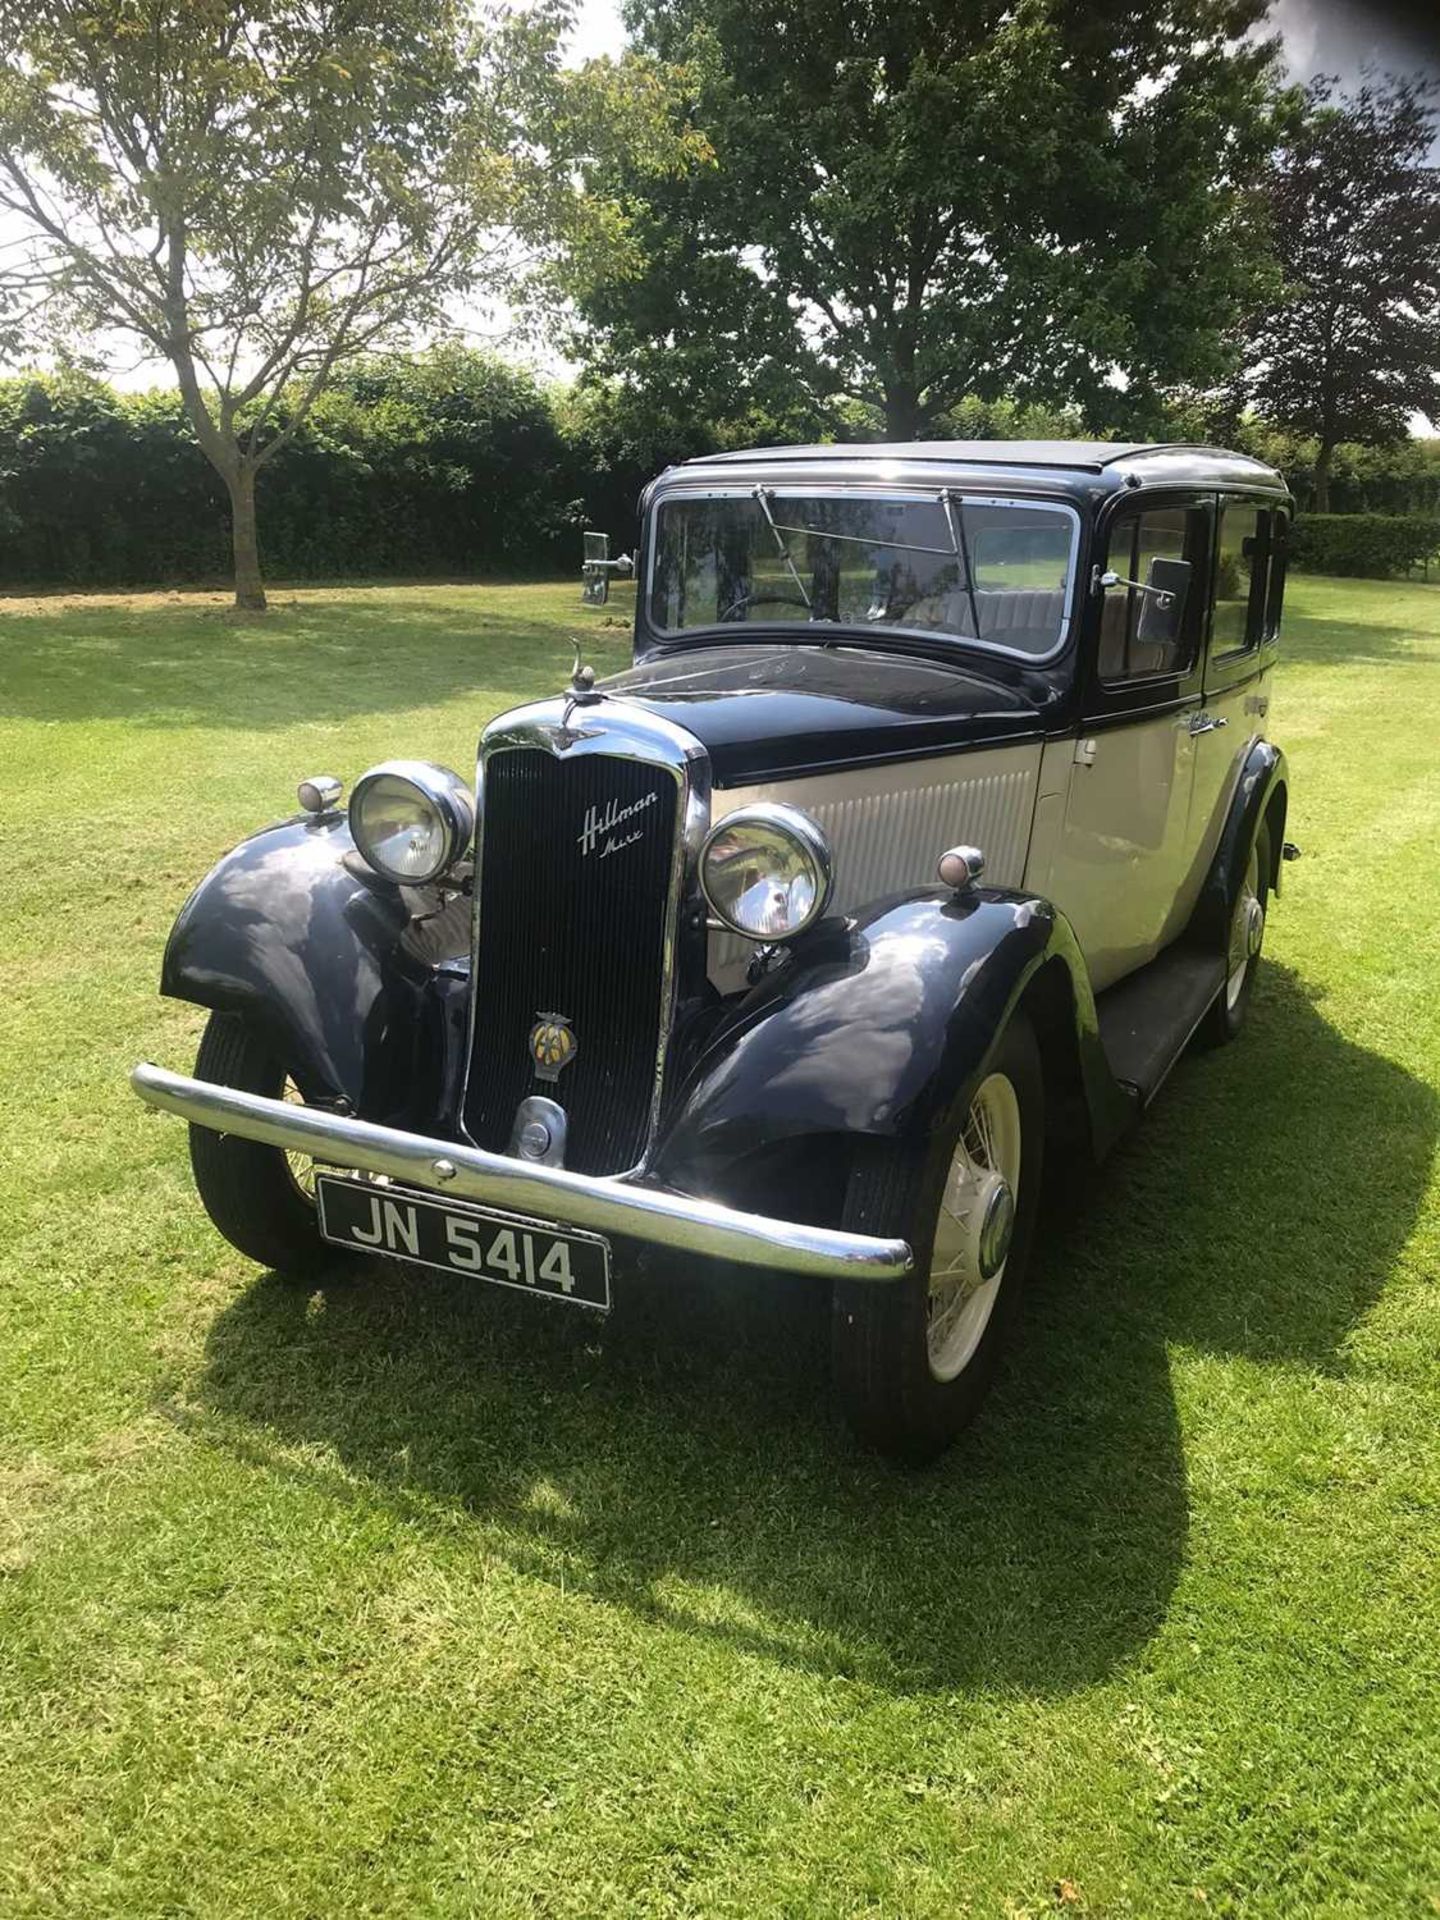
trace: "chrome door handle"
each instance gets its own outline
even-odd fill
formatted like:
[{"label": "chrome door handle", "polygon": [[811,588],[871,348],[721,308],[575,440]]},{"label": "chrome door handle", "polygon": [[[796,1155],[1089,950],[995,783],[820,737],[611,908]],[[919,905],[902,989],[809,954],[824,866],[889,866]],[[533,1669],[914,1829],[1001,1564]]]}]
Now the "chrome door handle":
[{"label": "chrome door handle", "polygon": [[1204,712],[1199,712],[1192,716],[1189,725],[1189,733],[1193,737],[1227,726],[1229,721],[1224,716],[1212,716]]}]

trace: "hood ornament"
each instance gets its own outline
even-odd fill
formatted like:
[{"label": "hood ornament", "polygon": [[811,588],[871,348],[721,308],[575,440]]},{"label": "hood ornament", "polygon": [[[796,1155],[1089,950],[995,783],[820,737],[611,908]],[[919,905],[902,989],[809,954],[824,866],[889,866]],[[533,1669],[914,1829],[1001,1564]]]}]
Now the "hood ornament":
[{"label": "hood ornament", "polygon": [[605,697],[595,687],[595,672],[594,667],[582,661],[583,640],[576,636],[572,642],[574,653],[568,700],[570,705],[593,704]]},{"label": "hood ornament", "polygon": [[583,641],[576,636],[572,640],[574,653],[570,683],[565,696],[565,704],[560,727],[553,732],[560,749],[565,750],[585,735],[585,729],[572,729],[570,723],[576,708],[598,704],[605,696],[595,687],[595,669],[582,660]]}]

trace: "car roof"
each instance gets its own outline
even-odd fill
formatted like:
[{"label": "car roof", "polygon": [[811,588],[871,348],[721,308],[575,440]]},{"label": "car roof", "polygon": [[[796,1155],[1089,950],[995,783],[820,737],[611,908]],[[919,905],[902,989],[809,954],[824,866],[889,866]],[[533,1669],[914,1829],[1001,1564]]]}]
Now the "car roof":
[{"label": "car roof", "polygon": [[1054,476],[1057,481],[1069,476],[1098,480],[1102,486],[1173,485],[1248,488],[1286,492],[1285,482],[1274,469],[1244,454],[1225,449],[1185,444],[1076,440],[939,440],[920,442],[821,444],[758,448],[698,456],[669,471],[690,480],[710,467],[725,470],[725,478],[735,479],[733,469],[830,468],[842,477],[882,466],[904,470],[969,469],[988,474],[1023,471]]}]

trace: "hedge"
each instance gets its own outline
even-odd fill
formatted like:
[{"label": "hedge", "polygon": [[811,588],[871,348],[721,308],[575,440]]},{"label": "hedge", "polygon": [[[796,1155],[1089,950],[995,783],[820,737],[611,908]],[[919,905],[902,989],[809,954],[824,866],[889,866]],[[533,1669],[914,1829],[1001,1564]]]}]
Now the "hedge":
[{"label": "hedge", "polygon": [[[690,420],[618,383],[548,387],[531,374],[483,354],[453,346],[372,361],[352,370],[324,394],[294,438],[260,472],[257,495],[262,567],[271,580],[401,576],[439,578],[580,567],[580,529],[599,527],[624,546],[633,542],[639,492],[667,464],[720,447],[820,437],[820,420],[743,415],[723,424]],[[127,395],[83,376],[30,376],[0,380],[0,589],[225,583],[230,568],[227,502],[172,390]]]},{"label": "hedge", "polygon": [[1440,518],[1412,515],[1351,514],[1306,514],[1298,516],[1291,537],[1291,563],[1302,570],[1333,575],[1387,577],[1406,573],[1418,563],[1440,558]]},{"label": "hedge", "polygon": [[[550,396],[531,375],[478,354],[451,350],[364,366],[326,393],[292,441],[261,471],[257,491],[262,563],[270,578],[457,577],[579,563],[579,529],[587,522],[631,538],[636,478],[610,475],[598,448],[566,438]],[[201,453],[175,393],[126,394],[75,376],[0,379],[0,587],[166,585],[225,580],[229,571],[228,511],[223,488]]]},{"label": "hedge", "polygon": [[[295,437],[261,473],[258,494],[262,564],[271,580],[402,576],[442,578],[579,566],[579,529],[597,526],[628,546],[640,490],[667,463],[721,447],[825,438],[869,438],[880,423],[846,408],[695,420],[668,398],[609,381],[548,388],[529,373],[474,351],[445,346],[413,357],[392,356],[355,368],[324,395]],[[173,390],[124,395],[99,382],[72,375],[0,379],[0,589],[225,583],[229,573],[228,515],[222,487],[200,451]],[[1440,517],[1347,513],[1300,516],[1293,538],[1296,565],[1330,573],[1392,575],[1440,552]],[[976,438],[1066,434],[1079,423],[976,401],[936,428]],[[1417,441],[1364,456],[1419,487],[1419,476],[1440,472],[1440,442]]]}]

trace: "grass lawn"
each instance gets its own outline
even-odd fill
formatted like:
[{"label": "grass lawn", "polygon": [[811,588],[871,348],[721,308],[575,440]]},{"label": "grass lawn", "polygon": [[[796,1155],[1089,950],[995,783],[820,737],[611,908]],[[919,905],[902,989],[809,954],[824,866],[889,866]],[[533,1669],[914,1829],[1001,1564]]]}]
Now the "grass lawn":
[{"label": "grass lawn", "polygon": [[906,1475],[858,1452],[828,1408],[813,1295],[663,1296],[624,1325],[386,1272],[305,1298],[265,1279],[212,1233],[191,1192],[182,1127],[143,1112],[123,1080],[137,1056],[188,1068],[202,1016],[154,992],[164,933],[193,881],[234,838],[291,808],[296,777],[405,753],[469,766],[479,725],[496,709],[559,684],[577,630],[604,667],[625,657],[624,623],[581,612],[577,584],[284,594],[265,623],[240,626],[205,596],[0,602],[0,1064],[0,1908],[8,1915],[651,1915],[1426,1914],[1440,1910],[1440,1104],[1440,586],[1295,579],[1274,722],[1293,765],[1292,834],[1306,849],[1274,914],[1250,1031],[1237,1047],[1183,1064],[1066,1239],[1043,1248],[1018,1349],[985,1418],[935,1472]]}]

